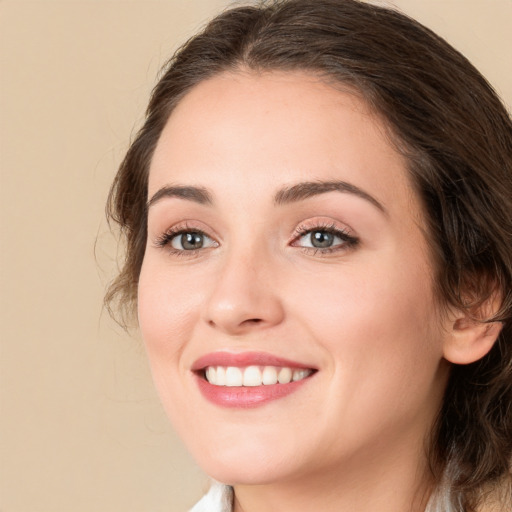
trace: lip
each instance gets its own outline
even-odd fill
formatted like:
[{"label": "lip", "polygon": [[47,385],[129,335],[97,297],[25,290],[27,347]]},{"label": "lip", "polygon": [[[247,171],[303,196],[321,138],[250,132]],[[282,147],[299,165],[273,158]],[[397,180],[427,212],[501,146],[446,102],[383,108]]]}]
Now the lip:
[{"label": "lip", "polygon": [[192,364],[192,371],[199,371],[204,369],[209,366],[230,366],[234,367],[259,366],[275,366],[295,368],[304,368],[316,370],[316,368],[312,367],[308,364],[290,360],[266,353],[258,352],[252,352],[234,353],[221,351],[208,354],[201,357]]},{"label": "lip", "polygon": [[[292,394],[309,381],[316,374],[316,369],[306,364],[265,353],[255,352],[234,353],[224,352],[216,352],[203,356],[195,361],[192,367],[196,382],[202,395],[209,401],[215,405],[227,408],[252,408],[264,405],[270,402]],[[314,370],[312,374],[304,379],[285,384],[265,385],[250,387],[236,387],[218,386],[210,384],[201,373],[207,366],[222,366],[243,367],[254,366],[276,366],[294,368],[304,368]]]}]

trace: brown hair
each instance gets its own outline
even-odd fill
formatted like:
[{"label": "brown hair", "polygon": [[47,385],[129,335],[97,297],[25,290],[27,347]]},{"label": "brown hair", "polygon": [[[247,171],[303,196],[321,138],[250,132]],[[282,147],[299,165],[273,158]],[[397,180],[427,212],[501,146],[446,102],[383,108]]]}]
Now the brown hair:
[{"label": "brown hair", "polygon": [[408,157],[410,176],[424,204],[437,274],[438,295],[443,302],[475,313],[492,296],[501,297],[501,308],[485,321],[501,321],[504,328],[490,353],[475,363],[463,366],[453,365],[442,408],[432,434],[429,457],[435,479],[449,481],[448,497],[454,511],[474,511],[483,489],[505,480],[509,490],[512,447],[512,126],[510,116],[489,84],[461,54],[431,31],[401,13],[354,0],[287,0],[229,9],[210,22],[203,31],[187,42],[170,60],[152,94],[144,124],[129,149],[112,186],[108,206],[108,216],[119,224],[126,243],[126,259],[120,273],[109,290],[105,302],[133,308],[136,302],[137,285],[146,243],[146,208],[148,171],[155,145],[174,107],[189,90],[200,82],[222,72],[242,68],[256,71],[301,70],[319,74],[331,83],[347,85],[358,90],[369,104],[387,121],[397,147]]}]

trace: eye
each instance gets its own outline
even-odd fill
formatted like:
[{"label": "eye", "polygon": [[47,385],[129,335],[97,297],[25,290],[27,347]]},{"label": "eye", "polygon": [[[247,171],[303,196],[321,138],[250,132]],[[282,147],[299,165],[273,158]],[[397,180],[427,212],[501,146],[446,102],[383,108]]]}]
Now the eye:
[{"label": "eye", "polygon": [[177,234],[173,236],[170,242],[171,247],[177,250],[183,250],[187,251],[200,249],[204,247],[208,247],[213,245],[213,240],[208,237],[203,233],[199,232],[183,232]]},{"label": "eye", "polygon": [[171,252],[176,254],[188,252],[193,252],[211,247],[217,247],[218,243],[210,237],[200,230],[183,228],[184,229],[171,229],[156,240],[156,245],[159,247],[167,247]]},{"label": "eye", "polygon": [[333,226],[319,226],[315,227],[299,227],[298,232],[299,235],[291,245],[301,247],[305,249],[310,249],[316,252],[320,251],[325,253],[347,249],[354,246],[358,243],[358,239],[341,229]]},{"label": "eye", "polygon": [[340,237],[336,237],[333,233],[321,230],[316,230],[318,231],[313,231],[300,238],[303,240],[303,246],[310,247],[321,248],[325,248],[332,247]]}]

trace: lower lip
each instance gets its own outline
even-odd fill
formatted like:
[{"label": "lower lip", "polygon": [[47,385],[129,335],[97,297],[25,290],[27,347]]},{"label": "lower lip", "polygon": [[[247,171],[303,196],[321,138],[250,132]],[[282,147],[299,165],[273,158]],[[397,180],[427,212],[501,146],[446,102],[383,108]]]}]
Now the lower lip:
[{"label": "lower lip", "polygon": [[216,405],[228,408],[251,408],[260,406],[272,401],[282,398],[298,390],[311,377],[285,384],[266,385],[251,387],[239,387],[217,386],[211,384],[202,377],[197,376],[198,387],[205,398]]}]

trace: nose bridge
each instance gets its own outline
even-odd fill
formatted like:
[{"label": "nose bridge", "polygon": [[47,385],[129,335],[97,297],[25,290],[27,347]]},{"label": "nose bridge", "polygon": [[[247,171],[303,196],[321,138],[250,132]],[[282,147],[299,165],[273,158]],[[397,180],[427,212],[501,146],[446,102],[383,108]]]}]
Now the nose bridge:
[{"label": "nose bridge", "polygon": [[227,250],[218,268],[218,272],[208,301],[205,308],[205,319],[211,326],[231,334],[240,334],[248,330],[267,327],[275,325],[281,321],[284,313],[279,296],[279,291],[275,285],[274,280],[276,268],[274,259],[269,251],[257,246],[253,243],[235,243]]}]

